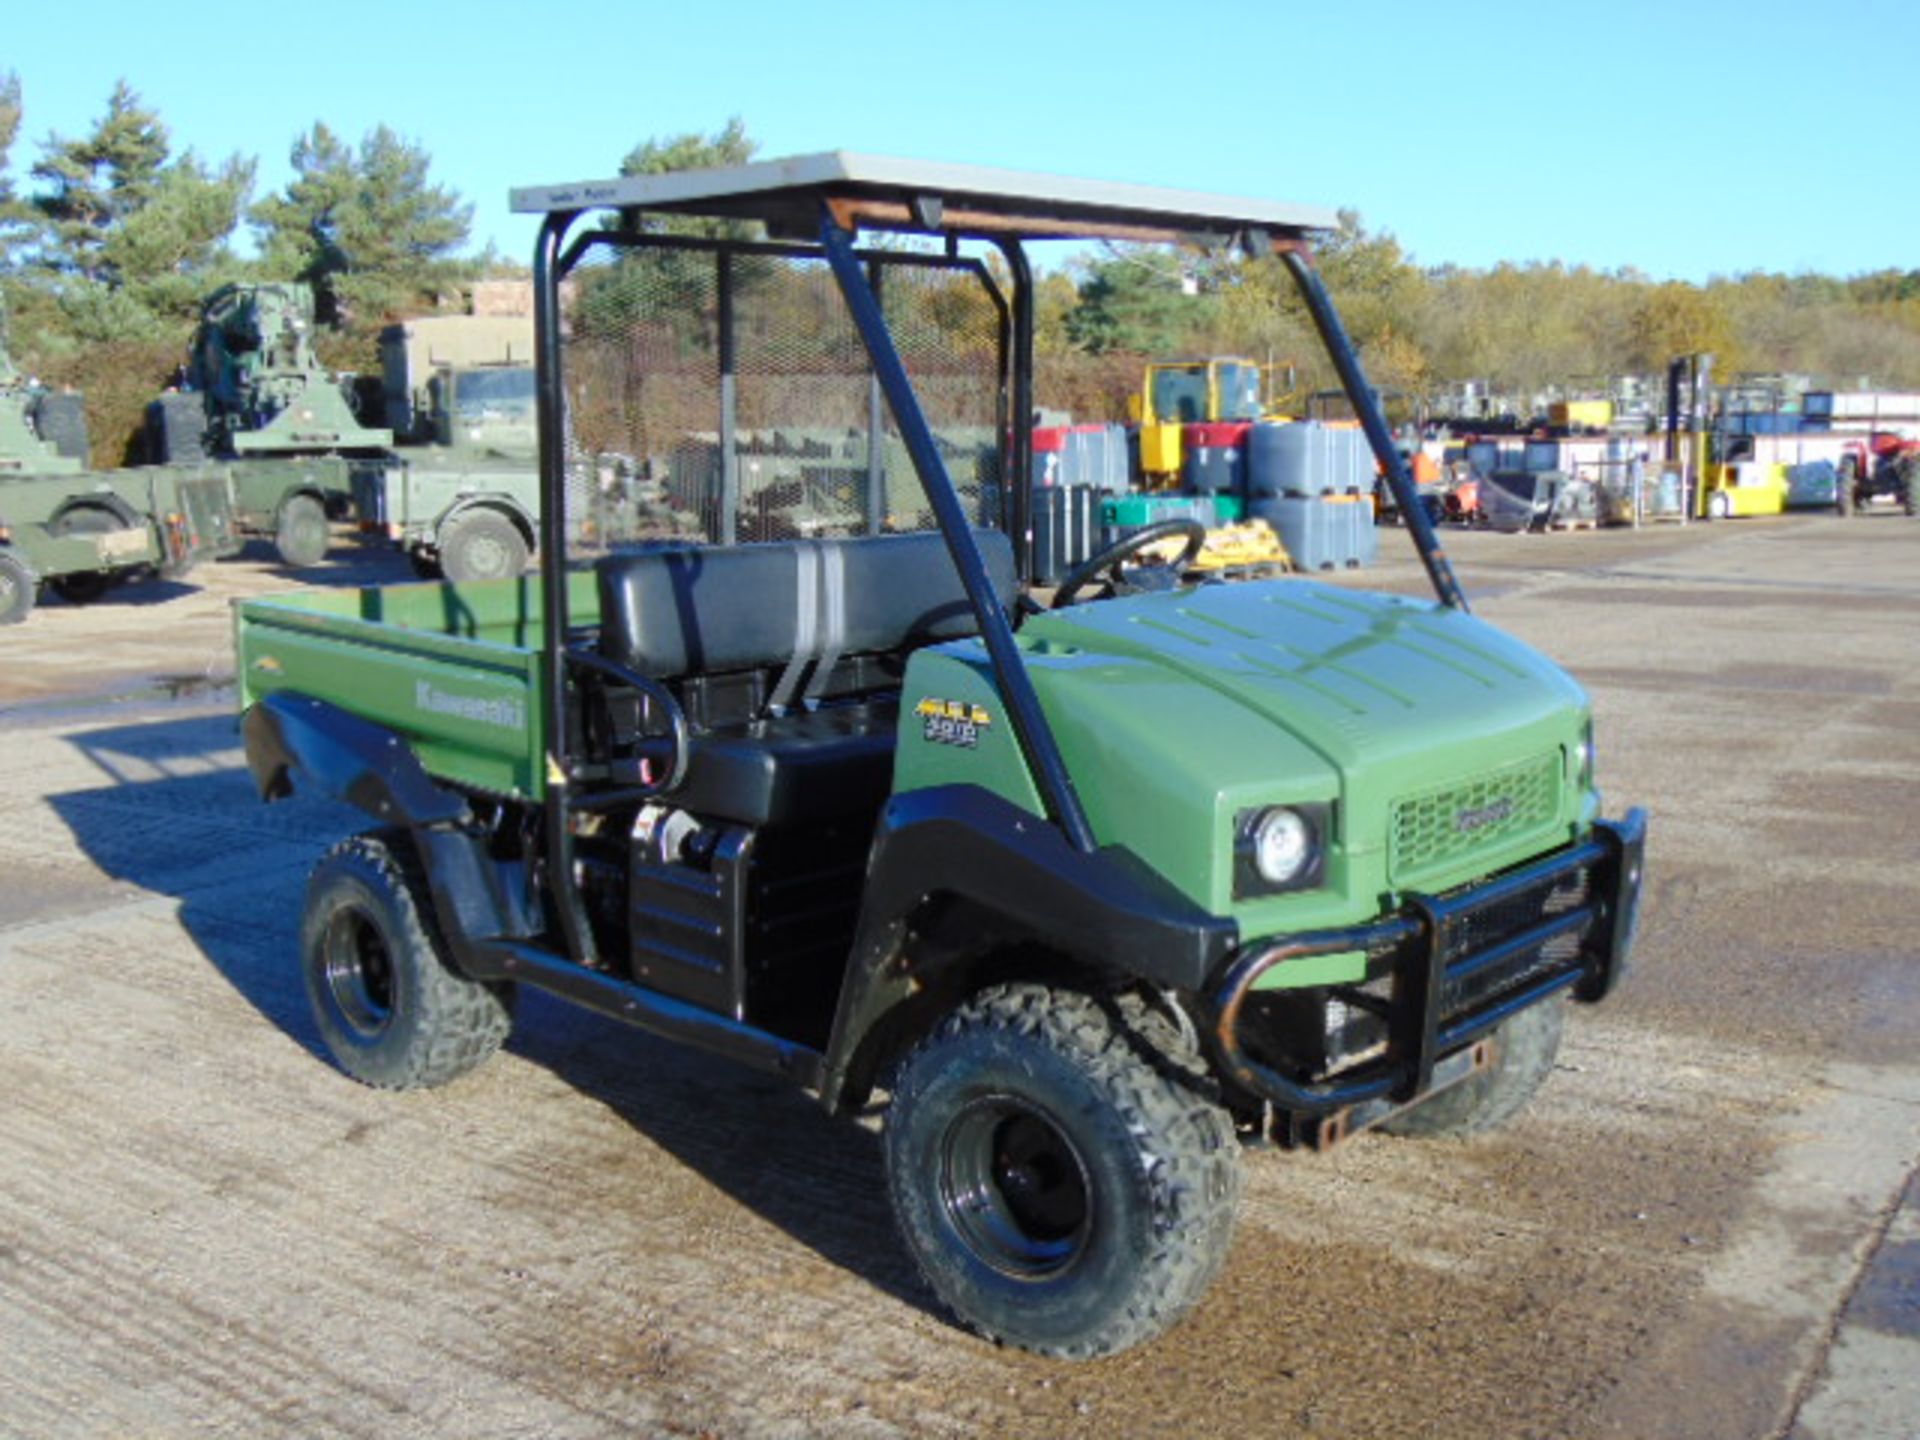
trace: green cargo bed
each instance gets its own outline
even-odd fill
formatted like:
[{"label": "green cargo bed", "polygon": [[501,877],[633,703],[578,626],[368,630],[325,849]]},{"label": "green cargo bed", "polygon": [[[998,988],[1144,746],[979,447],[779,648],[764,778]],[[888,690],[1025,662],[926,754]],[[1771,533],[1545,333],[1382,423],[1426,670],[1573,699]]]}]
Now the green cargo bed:
[{"label": "green cargo bed", "polygon": [[[306,590],[238,602],[235,616],[238,677],[243,708],[272,693],[290,691],[339,706],[404,736],[429,772],[461,786],[536,799],[544,787],[540,657],[542,614],[538,575],[460,585],[433,583],[358,589]],[[581,571],[570,579],[570,618],[575,625],[597,624],[598,604],[593,574]]]}]

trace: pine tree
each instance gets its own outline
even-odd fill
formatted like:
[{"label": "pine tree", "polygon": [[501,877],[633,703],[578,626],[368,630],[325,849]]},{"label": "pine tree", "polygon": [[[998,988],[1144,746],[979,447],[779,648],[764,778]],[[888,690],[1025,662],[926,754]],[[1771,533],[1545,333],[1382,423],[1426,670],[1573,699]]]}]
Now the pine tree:
[{"label": "pine tree", "polygon": [[50,136],[30,174],[42,186],[24,205],[38,224],[28,255],[30,266],[51,281],[77,338],[99,341],[155,337],[194,313],[202,293],[225,277],[235,263],[225,247],[253,182],[253,163],[235,156],[211,171],[190,151],[173,158],[166,126],[123,80],[109,98],[107,112],[88,135],[77,140]]},{"label": "pine tree", "polygon": [[436,307],[476,273],[474,263],[458,255],[468,240],[472,210],[454,191],[429,181],[430,157],[423,147],[404,140],[384,125],[367,134],[355,150],[320,122],[294,144],[290,159],[296,176],[283,193],[256,204],[249,218],[261,234],[263,265],[270,274],[306,281],[315,288],[318,315],[324,321],[352,320],[367,324]]},{"label": "pine tree", "polygon": [[[680,342],[710,349],[717,341],[716,265],[709,254],[663,250],[638,250],[621,255],[611,266],[582,269],[575,321],[583,334],[616,335],[663,314],[681,317],[671,329]],[[709,137],[693,132],[647,139],[629,151],[618,169],[621,176],[645,176],[747,164],[759,149],[737,115]],[[764,228],[756,222],[702,217],[642,215],[638,223],[642,233],[737,241],[764,239]],[[765,260],[749,256],[736,259],[732,276],[736,297],[767,283],[776,271]],[[609,214],[601,222],[608,228],[619,228],[621,216]]]},{"label": "pine tree", "polygon": [[32,211],[17,197],[10,169],[10,155],[12,144],[17,137],[23,114],[22,86],[17,72],[0,72],[0,272],[11,270],[12,252],[30,230]]}]

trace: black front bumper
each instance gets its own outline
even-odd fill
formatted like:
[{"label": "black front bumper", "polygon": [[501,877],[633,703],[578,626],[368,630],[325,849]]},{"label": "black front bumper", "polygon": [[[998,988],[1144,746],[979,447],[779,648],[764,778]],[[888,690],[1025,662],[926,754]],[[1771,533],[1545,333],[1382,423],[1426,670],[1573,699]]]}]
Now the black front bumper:
[{"label": "black front bumper", "polygon": [[[1589,839],[1478,884],[1441,896],[1410,896],[1397,912],[1369,925],[1294,936],[1248,947],[1228,960],[1206,991],[1215,1059],[1223,1074],[1247,1094],[1291,1114],[1316,1116],[1359,1106],[1379,1109],[1409,1103],[1468,1073],[1456,1058],[1518,1012],[1566,990],[1588,1003],[1608,995],[1624,970],[1636,927],[1647,817],[1636,808],[1618,822],[1598,821]],[[1371,995],[1351,997],[1376,1009],[1383,1044],[1363,1061],[1315,1079],[1313,1063],[1289,1065],[1261,1046],[1247,1012],[1257,981],[1275,966],[1309,956],[1366,951]]]}]

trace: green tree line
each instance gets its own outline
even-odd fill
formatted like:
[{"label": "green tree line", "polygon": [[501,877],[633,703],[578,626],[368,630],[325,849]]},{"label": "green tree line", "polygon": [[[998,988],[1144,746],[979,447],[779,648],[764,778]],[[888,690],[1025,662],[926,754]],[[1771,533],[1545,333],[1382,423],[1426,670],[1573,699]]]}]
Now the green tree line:
[{"label": "green tree line", "polygon": [[[322,357],[340,368],[373,369],[377,331],[388,321],[459,306],[464,286],[506,262],[471,250],[471,205],[432,176],[428,150],[380,125],[353,143],[319,120],[290,144],[291,179],[277,192],[256,197],[256,160],[238,153],[215,159],[176,149],[161,115],[123,80],[84,135],[49,134],[19,156],[27,106],[20,76],[0,71],[0,265],[15,361],[47,382],[86,391],[101,464],[129,452],[142,407],[179,364],[205,294],[242,278],[306,281],[315,291]],[[1318,246],[1318,262],[1375,382],[1419,397],[1452,380],[1478,379],[1517,393],[1617,373],[1659,371],[1674,354],[1710,349],[1722,373],[1788,370],[1920,389],[1920,270],[1849,276],[1750,274],[1693,284],[1548,262],[1475,269],[1417,264],[1390,234],[1369,232],[1356,214],[1342,213],[1340,229]],[[1147,358],[1224,353],[1299,362],[1304,387],[1332,383],[1291,281],[1280,262],[1116,246],[1083,255],[1039,279],[1037,322],[1041,403],[1118,418]],[[623,157],[624,175],[749,161],[759,149],[737,117],[712,134],[684,133],[644,140]],[[674,280],[674,258],[655,256],[587,288],[582,320],[619,314],[622,288]],[[933,308],[957,327],[978,325],[967,296],[957,291]],[[738,222],[655,222],[710,235],[748,234]],[[235,248],[244,227],[255,242],[247,255]]]},{"label": "green tree line", "polygon": [[[471,207],[431,177],[428,151],[381,125],[353,145],[319,121],[290,146],[292,178],[280,192],[255,199],[256,160],[237,154],[214,161],[175,147],[165,121],[123,79],[86,134],[47,134],[29,161],[15,156],[27,112],[21,78],[0,73],[0,279],[10,315],[9,340],[17,365],[46,382],[86,392],[98,464],[132,456],[145,404],[177,370],[206,295],[224,283],[240,279],[305,281],[315,294],[322,357],[340,368],[370,369],[378,330],[388,320],[443,309],[493,261],[468,254]],[[243,225],[253,233],[256,253],[243,257],[234,247]]]}]

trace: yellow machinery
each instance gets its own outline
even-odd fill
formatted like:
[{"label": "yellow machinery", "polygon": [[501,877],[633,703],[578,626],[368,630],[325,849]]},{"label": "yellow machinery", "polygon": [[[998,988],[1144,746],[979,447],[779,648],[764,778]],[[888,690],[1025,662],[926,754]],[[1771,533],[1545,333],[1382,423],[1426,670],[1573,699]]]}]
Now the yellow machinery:
[{"label": "yellow machinery", "polygon": [[[1290,361],[1275,366],[1233,356],[1151,363],[1146,368],[1141,393],[1129,399],[1130,418],[1139,426],[1141,471],[1148,487],[1166,484],[1180,475],[1182,464],[1182,426],[1195,423],[1248,422],[1275,417],[1276,400],[1289,397],[1293,367]],[[1272,381],[1276,370],[1287,376],[1289,387],[1277,392]]]},{"label": "yellow machinery", "polygon": [[1785,465],[1743,460],[1706,466],[1704,493],[1704,511],[1710,518],[1729,518],[1784,514],[1789,489]]}]

